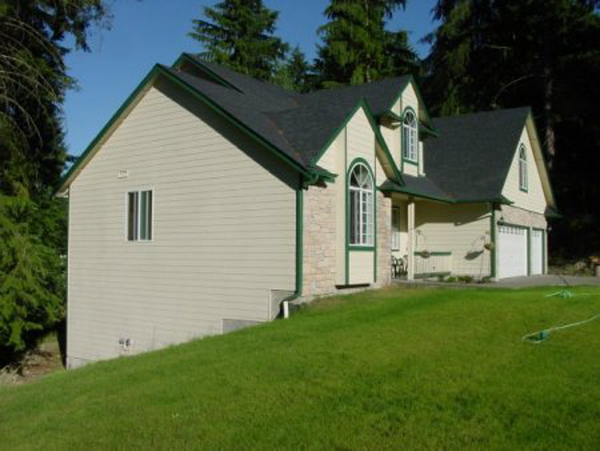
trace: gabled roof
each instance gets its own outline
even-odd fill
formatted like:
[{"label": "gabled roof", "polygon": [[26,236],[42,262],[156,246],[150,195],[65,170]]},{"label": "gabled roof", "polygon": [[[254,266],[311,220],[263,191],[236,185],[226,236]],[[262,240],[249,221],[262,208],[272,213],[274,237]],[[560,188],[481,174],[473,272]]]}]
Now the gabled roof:
[{"label": "gabled roof", "polygon": [[500,198],[515,153],[524,127],[530,112],[530,108],[516,108],[511,109],[432,119],[441,137],[427,141],[425,156],[425,166],[427,175],[451,198],[465,201],[486,200]]},{"label": "gabled roof", "polygon": [[236,72],[221,66],[201,60],[190,54],[183,54],[171,67],[156,65],[114,115],[64,177],[59,192],[63,192],[105,139],[111,134],[119,120],[130,111],[132,107],[158,76],[163,76],[187,90],[198,100],[208,105],[254,139],[277,153],[299,171],[310,176],[324,176],[317,166],[318,158],[351,116],[361,107],[365,111],[386,161],[385,167],[391,168],[396,182],[402,185],[403,181],[377,125],[374,115],[384,113],[398,93],[412,78],[401,77],[365,85],[348,87],[308,94],[299,94]]}]

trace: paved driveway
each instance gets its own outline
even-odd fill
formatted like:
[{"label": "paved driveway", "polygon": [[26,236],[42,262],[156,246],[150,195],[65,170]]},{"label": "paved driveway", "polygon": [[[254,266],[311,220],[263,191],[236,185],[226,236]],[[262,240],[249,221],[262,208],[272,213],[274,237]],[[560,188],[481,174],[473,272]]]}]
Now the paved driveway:
[{"label": "paved driveway", "polygon": [[542,286],[570,286],[593,285],[600,285],[600,277],[565,276],[553,275],[542,275],[538,276],[517,277],[502,279],[493,285],[500,287],[515,288]]}]

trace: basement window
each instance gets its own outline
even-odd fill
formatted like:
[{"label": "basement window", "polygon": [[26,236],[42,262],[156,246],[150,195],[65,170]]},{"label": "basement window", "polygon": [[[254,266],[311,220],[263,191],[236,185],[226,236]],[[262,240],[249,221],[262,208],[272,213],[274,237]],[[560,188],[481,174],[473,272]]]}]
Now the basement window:
[{"label": "basement window", "polygon": [[128,241],[151,241],[153,232],[153,192],[150,190],[134,191],[128,193],[128,205],[127,209],[128,221]]}]

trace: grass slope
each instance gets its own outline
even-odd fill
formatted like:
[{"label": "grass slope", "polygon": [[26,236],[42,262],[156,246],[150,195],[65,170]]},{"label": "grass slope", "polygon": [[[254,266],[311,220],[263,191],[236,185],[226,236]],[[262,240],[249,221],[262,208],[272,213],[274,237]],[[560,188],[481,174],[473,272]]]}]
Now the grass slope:
[{"label": "grass slope", "polygon": [[7,449],[330,449],[493,448],[516,449],[596,448],[600,441],[600,320],[558,333],[541,345],[522,343],[521,336],[555,324],[585,319],[600,311],[600,289],[577,289],[594,295],[566,299],[543,298],[554,289],[516,290],[385,290],[320,301],[290,319],[131,358],[98,363],[79,370],[54,374],[25,386],[0,389],[0,447]]}]

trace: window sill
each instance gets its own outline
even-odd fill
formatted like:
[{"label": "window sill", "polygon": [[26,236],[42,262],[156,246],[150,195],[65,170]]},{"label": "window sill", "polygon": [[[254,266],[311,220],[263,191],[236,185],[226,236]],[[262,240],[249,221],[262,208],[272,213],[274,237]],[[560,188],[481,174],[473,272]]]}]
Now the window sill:
[{"label": "window sill", "polygon": [[416,161],[408,159],[403,158],[403,163],[410,164],[416,166],[418,166],[418,161]]},{"label": "window sill", "polygon": [[372,252],[375,250],[374,246],[368,245],[363,246],[359,245],[349,245],[349,251],[359,251]]}]

